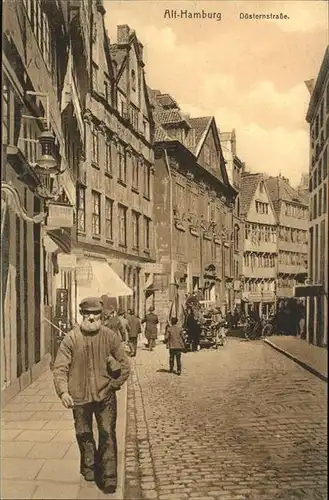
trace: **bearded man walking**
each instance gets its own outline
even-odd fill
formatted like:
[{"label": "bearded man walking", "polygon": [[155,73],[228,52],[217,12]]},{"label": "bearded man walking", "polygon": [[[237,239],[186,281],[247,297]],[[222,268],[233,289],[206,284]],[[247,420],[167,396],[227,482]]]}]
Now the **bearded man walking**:
[{"label": "bearded man walking", "polygon": [[[98,485],[105,493],[110,494],[115,492],[117,484],[117,451],[116,428],[117,409],[116,392],[128,378],[130,370],[128,357],[125,352],[124,345],[118,335],[110,329],[102,325],[102,301],[96,297],[90,297],[83,300],[80,304],[80,310],[83,320],[80,326],[76,325],[64,338],[59,348],[53,370],[55,389],[65,408],[72,408],[77,441],[80,451],[80,472],[84,477],[86,481],[96,481]],[[99,434],[99,442],[97,451],[92,428],[93,414],[96,418]]]}]

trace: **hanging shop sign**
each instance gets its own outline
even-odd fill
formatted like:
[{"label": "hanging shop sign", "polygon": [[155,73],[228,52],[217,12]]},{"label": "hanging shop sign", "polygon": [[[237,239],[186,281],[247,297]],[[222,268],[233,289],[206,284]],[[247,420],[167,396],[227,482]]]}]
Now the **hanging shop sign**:
[{"label": "hanging shop sign", "polygon": [[49,203],[48,210],[47,224],[48,228],[62,228],[66,227],[68,228],[72,228],[74,223],[74,216],[73,205],[59,204],[53,202]]}]

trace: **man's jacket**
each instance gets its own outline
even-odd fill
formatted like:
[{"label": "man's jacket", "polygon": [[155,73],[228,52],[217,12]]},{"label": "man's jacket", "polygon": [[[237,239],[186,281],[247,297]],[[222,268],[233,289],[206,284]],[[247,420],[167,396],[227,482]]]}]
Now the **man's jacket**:
[{"label": "man's jacket", "polygon": [[[118,390],[127,379],[130,372],[129,360],[125,352],[124,345],[116,333],[102,325],[98,333],[87,334],[83,333],[78,325],[65,336],[59,348],[55,362],[53,372],[55,388],[59,398],[64,392],[68,392],[72,397],[75,405],[81,405],[96,401],[97,402],[106,400],[110,395],[112,391]],[[118,378],[112,379],[107,368],[107,360],[110,355],[121,364],[121,373]]]},{"label": "man's jacket", "polygon": [[184,333],[183,328],[177,325],[172,325],[168,327],[168,328],[165,335],[165,338],[167,342],[167,348],[172,349],[181,350],[185,350]]},{"label": "man's jacket", "polygon": [[128,334],[129,338],[130,339],[135,338],[139,337],[138,336],[141,332],[141,323],[140,319],[136,316],[134,315],[130,315],[128,319],[128,321],[130,329]]},{"label": "man's jacket", "polygon": [[157,337],[157,324],[159,323],[158,316],[151,312],[147,314],[146,314],[141,323],[146,323],[145,332],[146,339],[147,338],[152,339],[156,339]]}]

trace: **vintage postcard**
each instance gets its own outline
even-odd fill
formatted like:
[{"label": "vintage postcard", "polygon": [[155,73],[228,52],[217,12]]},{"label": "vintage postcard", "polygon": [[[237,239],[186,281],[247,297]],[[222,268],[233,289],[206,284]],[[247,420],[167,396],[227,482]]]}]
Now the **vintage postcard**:
[{"label": "vintage postcard", "polygon": [[3,0],[2,71],[1,281],[1,490],[3,499],[230,500],[327,500],[328,230],[329,79],[328,3],[321,0],[260,1],[210,0]]}]

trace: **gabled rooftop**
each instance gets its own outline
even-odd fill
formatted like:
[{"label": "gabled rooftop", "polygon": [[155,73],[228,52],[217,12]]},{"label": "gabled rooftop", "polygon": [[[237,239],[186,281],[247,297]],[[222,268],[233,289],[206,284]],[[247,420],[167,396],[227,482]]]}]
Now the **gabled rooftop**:
[{"label": "gabled rooftop", "polygon": [[277,201],[283,201],[287,202],[300,204],[307,205],[305,199],[297,190],[293,188],[285,178],[281,176],[275,177],[270,177],[265,181],[266,185],[270,198],[272,202]]},{"label": "gabled rooftop", "polygon": [[248,212],[257,188],[260,182],[264,180],[264,175],[261,173],[255,173],[245,172],[241,174],[240,197],[240,213],[245,216]]}]

